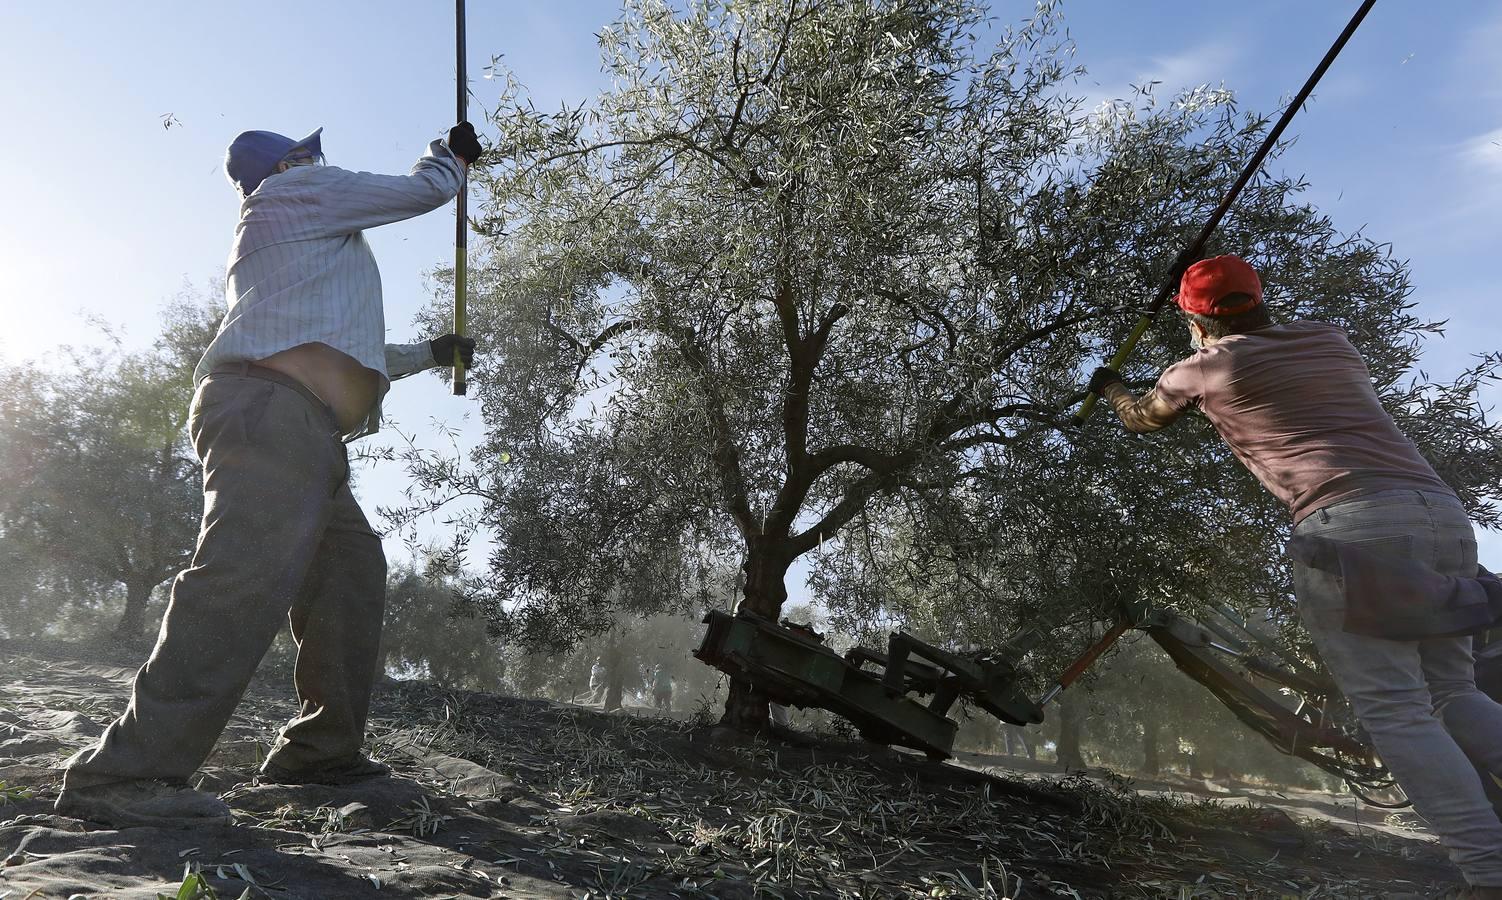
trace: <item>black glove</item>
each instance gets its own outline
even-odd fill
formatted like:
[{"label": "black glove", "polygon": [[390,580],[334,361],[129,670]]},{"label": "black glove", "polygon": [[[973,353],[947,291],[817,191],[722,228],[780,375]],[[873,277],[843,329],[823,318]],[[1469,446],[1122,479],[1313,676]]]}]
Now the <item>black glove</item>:
[{"label": "black glove", "polygon": [[472,165],[481,157],[483,150],[472,124],[465,120],[449,129],[447,141],[448,148],[452,153],[465,161],[467,165]]},{"label": "black glove", "polygon": [[1121,375],[1116,371],[1108,367],[1101,366],[1094,371],[1088,384],[1089,393],[1099,396],[1103,396],[1103,390],[1108,384],[1124,382]]},{"label": "black glove", "polygon": [[429,341],[432,357],[440,366],[453,366],[455,349],[460,351],[465,368],[470,368],[472,364],[476,343],[474,339],[453,334],[448,334]]}]

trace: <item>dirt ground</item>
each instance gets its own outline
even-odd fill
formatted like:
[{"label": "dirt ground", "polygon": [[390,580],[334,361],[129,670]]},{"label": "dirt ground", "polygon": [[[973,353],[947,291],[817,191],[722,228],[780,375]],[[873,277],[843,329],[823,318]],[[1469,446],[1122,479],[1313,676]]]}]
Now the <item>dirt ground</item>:
[{"label": "dirt ground", "polygon": [[1365,809],[1361,828],[1343,822],[1337,798],[1208,786],[1199,798],[1170,785],[1140,794],[1099,779],[1022,772],[1015,761],[975,756],[940,765],[906,754],[824,738],[807,746],[732,739],[708,727],[643,715],[614,715],[563,704],[440,690],[418,682],[384,686],[375,697],[370,738],[372,754],[394,766],[395,776],[346,787],[256,786],[248,783],[277,726],[294,712],[289,687],[280,676],[258,680],[202,772],[203,787],[221,792],[236,812],[235,825],[194,830],[108,829],[51,814],[61,759],[90,742],[123,706],[135,659],[120,650],[0,647],[0,900],[193,897],[184,876],[196,871],[216,896],[226,898],[496,898],[1009,897],[1268,897],[1343,898],[1448,896],[1460,878],[1430,839],[1402,827],[1380,826],[1384,813]]},{"label": "dirt ground", "polygon": [[[1165,772],[1156,778],[1135,775],[1128,780],[1130,788],[1140,796],[1187,802],[1211,802],[1220,807],[1265,807],[1279,810],[1297,818],[1338,827],[1358,835],[1372,833],[1399,838],[1433,841],[1421,818],[1410,809],[1389,809],[1370,806],[1349,792],[1333,793],[1327,791],[1209,778],[1192,779],[1175,773]],[[953,763],[1004,777],[1059,776],[1062,770],[1052,763],[1031,761],[1023,758],[960,752]],[[1105,783],[1118,777],[1106,770],[1090,770],[1085,773]]]}]

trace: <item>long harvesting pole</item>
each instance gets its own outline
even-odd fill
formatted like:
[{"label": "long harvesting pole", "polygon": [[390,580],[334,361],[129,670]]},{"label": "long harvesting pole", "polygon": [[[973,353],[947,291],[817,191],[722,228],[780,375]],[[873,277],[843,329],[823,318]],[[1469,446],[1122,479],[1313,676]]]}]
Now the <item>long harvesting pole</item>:
[{"label": "long harvesting pole", "polygon": [[[1376,0],[1365,0],[1301,89],[1288,106],[1257,152],[1247,164],[1234,184],[1205,224],[1196,238],[1176,259],[1163,280],[1152,304],[1142,315],[1123,345],[1107,364],[1110,369],[1120,370],[1141,338],[1153,323],[1159,310],[1173,293],[1185,269],[1199,259],[1205,245],[1227,211],[1256,172],[1287,126],[1374,4]],[[1080,425],[1091,415],[1098,398],[1090,392],[1073,418],[1073,424]]]},{"label": "long harvesting pole", "polygon": [[[454,280],[455,291],[453,332],[462,337],[466,329],[467,262],[467,174],[462,179],[456,203],[455,258]],[[457,122],[466,121],[468,92],[466,68],[465,0],[456,0],[456,48]],[[456,346],[453,364],[453,392],[455,396],[464,396],[467,390],[466,373],[460,350]]]},{"label": "long harvesting pole", "polygon": [[1107,650],[1130,628],[1129,624],[1124,618],[1110,629],[1100,640],[1077,659],[1071,665],[1059,679],[1043,696],[1038,703],[1039,707],[1046,706],[1082,676],[1099,658]]}]

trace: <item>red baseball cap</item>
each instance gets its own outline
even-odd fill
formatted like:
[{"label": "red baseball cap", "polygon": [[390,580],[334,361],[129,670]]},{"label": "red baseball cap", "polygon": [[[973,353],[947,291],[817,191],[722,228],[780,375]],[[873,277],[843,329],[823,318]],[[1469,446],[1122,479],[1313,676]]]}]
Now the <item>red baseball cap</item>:
[{"label": "red baseball cap", "polygon": [[[1263,301],[1262,287],[1256,271],[1241,258],[1231,255],[1224,255],[1195,262],[1184,272],[1176,301],[1183,311],[1194,314],[1215,317],[1236,315],[1254,308]],[[1230,294],[1245,294],[1250,296],[1250,300],[1234,304],[1227,304],[1220,302]]]}]

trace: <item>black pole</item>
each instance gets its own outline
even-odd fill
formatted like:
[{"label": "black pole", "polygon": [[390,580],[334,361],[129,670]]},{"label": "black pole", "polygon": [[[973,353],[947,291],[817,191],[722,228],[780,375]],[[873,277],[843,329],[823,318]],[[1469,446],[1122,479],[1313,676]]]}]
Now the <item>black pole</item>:
[{"label": "black pole", "polygon": [[[467,326],[467,176],[462,179],[456,205],[454,333],[463,337]],[[466,121],[468,92],[466,68],[465,0],[456,0],[456,50],[457,122]],[[457,396],[464,396],[467,390],[466,373],[460,352],[456,347],[454,361],[453,393]]]},{"label": "black pole", "polygon": [[[1365,0],[1301,89],[1288,106],[1257,152],[1244,168],[1237,180],[1211,215],[1194,241],[1179,254],[1162,282],[1152,303],[1142,316],[1122,347],[1108,363],[1110,368],[1119,370],[1169,297],[1173,295],[1185,269],[1199,259],[1207,242],[1232,204],[1257,171],[1283,132],[1374,4],[1376,0]],[[1096,405],[1097,397],[1092,393],[1087,395],[1079,410],[1073,418],[1073,424],[1080,425],[1088,418]]]}]

